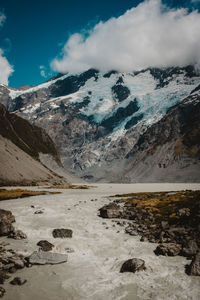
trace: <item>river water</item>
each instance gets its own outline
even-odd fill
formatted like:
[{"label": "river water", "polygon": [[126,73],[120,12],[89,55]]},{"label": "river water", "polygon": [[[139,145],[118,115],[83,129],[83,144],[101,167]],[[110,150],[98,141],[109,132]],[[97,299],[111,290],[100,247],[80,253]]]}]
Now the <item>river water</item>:
[{"label": "river water", "polygon": [[[6,290],[4,300],[81,300],[85,299],[98,300],[140,300],[150,299],[157,300],[200,299],[200,277],[189,277],[184,273],[185,266],[189,261],[182,257],[169,257],[155,256],[154,251],[156,244],[139,241],[140,237],[133,237],[124,233],[124,229],[111,220],[98,217],[98,209],[109,202],[108,196],[118,193],[122,193],[146,191],[167,191],[189,189],[200,189],[200,184],[97,184],[95,188],[87,190],[61,190],[62,194],[41,196],[5,201],[0,202],[1,208],[11,210],[16,218],[15,228],[23,230],[27,235],[29,239],[17,241],[9,239],[10,248],[27,255],[38,249],[36,245],[39,240],[46,239],[55,245],[52,252],[67,253],[67,248],[71,248],[75,251],[68,254],[68,262],[57,265],[34,266],[19,271],[11,277],[19,276],[23,279],[27,279],[27,283],[22,286],[12,286],[7,282],[4,286]],[[133,274],[129,273],[118,273],[123,262],[132,257],[144,259],[148,270]],[[51,232],[56,228],[68,228],[73,230],[73,237],[66,239],[54,239]],[[44,214],[33,214],[38,209],[44,210]],[[41,188],[31,187],[36,190]]]}]

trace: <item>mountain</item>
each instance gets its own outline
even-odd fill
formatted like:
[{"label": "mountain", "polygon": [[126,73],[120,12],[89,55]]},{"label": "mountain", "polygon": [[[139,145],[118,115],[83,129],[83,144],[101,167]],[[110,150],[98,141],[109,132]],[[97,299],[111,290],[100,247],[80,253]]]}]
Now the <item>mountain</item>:
[{"label": "mountain", "polygon": [[13,185],[20,184],[20,185],[48,183],[57,184],[66,183],[67,181],[65,178],[57,174],[40,162],[42,156],[49,156],[61,170],[63,168],[57,151],[53,142],[44,129],[42,129],[34,125],[32,125],[26,120],[13,113],[8,112],[3,104],[0,104],[0,185]]},{"label": "mountain", "polygon": [[[4,86],[0,86],[1,100],[11,112],[15,112],[32,123],[45,129],[54,141],[59,150],[64,166],[78,176],[91,181],[115,181],[119,182],[152,181],[171,181],[175,179],[179,181],[199,180],[199,174],[196,170],[199,160],[198,155],[191,155],[199,145],[193,145],[193,140],[189,139],[189,132],[193,136],[194,129],[191,121],[189,123],[190,113],[189,109],[194,104],[190,95],[198,95],[199,89],[200,77],[192,66],[182,67],[175,67],[162,69],[151,68],[137,72],[127,73],[121,73],[114,70],[106,73],[91,69],[79,74],[59,74],[43,84],[23,90],[15,90]],[[174,144],[179,142],[184,150],[180,153],[172,150]],[[187,125],[187,143],[184,138]],[[179,172],[184,168],[183,177]],[[185,102],[185,110],[180,107]],[[195,103],[199,101],[197,96]],[[151,172],[155,167],[155,173]],[[172,148],[167,147],[170,143]]]}]

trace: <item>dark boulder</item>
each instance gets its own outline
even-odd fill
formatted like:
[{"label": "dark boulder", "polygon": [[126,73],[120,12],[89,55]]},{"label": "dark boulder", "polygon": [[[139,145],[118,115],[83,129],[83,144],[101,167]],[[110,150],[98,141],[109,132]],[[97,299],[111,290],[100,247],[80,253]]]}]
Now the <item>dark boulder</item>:
[{"label": "dark boulder", "polygon": [[11,282],[10,280],[10,284],[15,285],[20,285],[20,286],[26,283],[27,281],[28,280],[23,280],[19,277],[15,277]]},{"label": "dark boulder", "polygon": [[52,233],[53,237],[56,238],[71,238],[73,233],[74,232],[70,229],[66,229],[63,228],[59,229],[54,229]]},{"label": "dark boulder", "polygon": [[120,206],[115,203],[109,203],[111,204],[106,205],[99,209],[100,213],[100,217],[105,218],[119,218],[121,217],[121,213]]},{"label": "dark boulder", "polygon": [[198,252],[193,259],[190,265],[189,266],[188,271],[188,275],[196,276],[200,276],[200,252]]},{"label": "dark boulder", "polygon": [[131,258],[133,259],[130,259],[124,262],[120,270],[120,273],[127,272],[131,272],[136,273],[134,272],[139,271],[146,270],[145,261],[141,259],[135,258]]},{"label": "dark boulder", "polygon": [[55,246],[46,240],[42,240],[38,242],[37,245],[41,247],[42,251],[51,251],[53,248]]},{"label": "dark boulder", "polygon": [[6,210],[0,209],[0,236],[8,235],[9,234],[14,231],[14,227],[13,227],[12,223],[15,222],[15,219],[11,212],[12,211],[8,211]]}]

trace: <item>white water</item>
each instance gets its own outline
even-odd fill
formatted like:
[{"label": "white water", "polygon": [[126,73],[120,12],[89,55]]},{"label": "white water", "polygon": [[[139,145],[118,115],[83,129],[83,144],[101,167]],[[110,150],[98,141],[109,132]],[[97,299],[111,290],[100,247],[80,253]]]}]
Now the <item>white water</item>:
[{"label": "white water", "polygon": [[[124,234],[124,229],[111,220],[102,219],[97,216],[98,209],[110,201],[106,196],[120,193],[146,191],[158,191],[188,189],[200,189],[200,184],[98,184],[97,188],[88,190],[61,190],[63,194],[49,195],[5,201],[1,201],[1,208],[11,210],[16,217],[16,227],[24,231],[28,236],[28,240],[17,241],[8,239],[9,247],[20,251],[24,254],[28,254],[37,249],[36,243],[42,239],[46,239],[55,245],[53,252],[66,253],[66,247],[74,248],[74,253],[68,253],[68,262],[63,264],[51,266],[35,266],[21,270],[12,275],[11,279],[17,275],[28,281],[23,287],[11,286],[7,281],[5,285],[6,293],[3,299],[8,300],[16,299],[21,300],[81,300],[85,299],[98,300],[116,300],[155,299],[160,300],[199,299],[200,291],[200,277],[188,277],[184,272],[184,267],[189,261],[182,257],[158,257],[152,252],[156,248],[156,244],[139,241],[139,237],[134,237]],[[144,258],[148,270],[136,273],[118,273],[123,262],[132,257]],[[54,228],[69,228],[73,230],[73,237],[69,239],[54,239],[51,233]],[[33,213],[38,209],[43,209],[45,213],[37,215]],[[92,202],[91,199],[98,199]],[[32,204],[36,208],[31,208]]]}]

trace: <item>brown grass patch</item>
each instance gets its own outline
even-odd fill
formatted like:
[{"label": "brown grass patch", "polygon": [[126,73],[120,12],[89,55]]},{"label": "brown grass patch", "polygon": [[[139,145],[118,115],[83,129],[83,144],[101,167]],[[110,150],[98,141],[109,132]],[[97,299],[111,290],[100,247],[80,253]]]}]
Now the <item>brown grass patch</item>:
[{"label": "brown grass patch", "polygon": [[51,186],[47,188],[51,189],[53,188],[54,189],[87,189],[96,188],[96,186],[79,185],[68,185],[66,186]]},{"label": "brown grass patch", "polygon": [[33,191],[21,189],[14,189],[10,190],[4,189],[0,189],[0,201],[2,200],[6,200],[20,198],[28,197],[32,196],[36,196],[50,194],[57,194],[60,192],[56,192],[38,191]]}]

